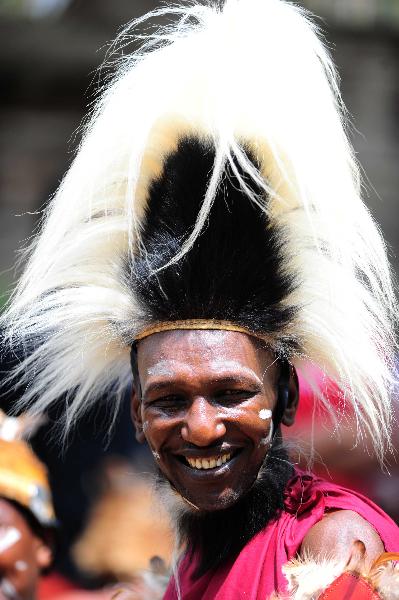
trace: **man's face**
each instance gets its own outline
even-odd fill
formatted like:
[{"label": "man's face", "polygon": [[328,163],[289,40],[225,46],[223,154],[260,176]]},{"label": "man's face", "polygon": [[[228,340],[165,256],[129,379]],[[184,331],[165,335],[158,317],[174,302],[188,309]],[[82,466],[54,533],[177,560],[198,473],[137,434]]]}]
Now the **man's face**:
[{"label": "man's face", "polygon": [[51,563],[51,552],[48,546],[38,537],[32,531],[25,519],[15,506],[6,499],[0,498],[0,600],[34,600],[40,572]]},{"label": "man's face", "polygon": [[133,414],[139,439],[145,437],[163,474],[183,497],[202,511],[212,511],[225,508],[238,500],[253,485],[271,442],[271,414],[275,404],[279,367],[272,353],[259,347],[255,340],[245,334],[227,331],[194,330],[164,332],[152,335],[140,342],[137,349],[138,367],[141,391],[137,388],[133,393]]}]

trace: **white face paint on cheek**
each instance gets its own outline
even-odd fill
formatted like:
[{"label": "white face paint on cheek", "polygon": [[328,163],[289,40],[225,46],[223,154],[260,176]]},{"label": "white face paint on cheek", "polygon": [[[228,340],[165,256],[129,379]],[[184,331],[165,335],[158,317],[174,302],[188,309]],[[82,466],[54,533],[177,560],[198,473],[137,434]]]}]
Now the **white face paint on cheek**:
[{"label": "white face paint on cheek", "polygon": [[272,411],[269,409],[261,409],[258,414],[260,419],[264,420],[269,419],[272,417]]},{"label": "white face paint on cheek", "polygon": [[269,445],[272,439],[273,435],[273,424],[271,421],[270,426],[270,428],[267,436],[261,439],[259,443],[259,446],[265,446]]},{"label": "white face paint on cheek", "polygon": [[19,560],[20,561],[16,561],[15,566],[14,564],[16,570],[22,572],[27,570],[28,569],[28,565],[25,561]]},{"label": "white face paint on cheek", "polygon": [[22,536],[19,530],[14,527],[9,526],[7,527],[0,527],[0,553],[4,552],[7,550],[20,540]]},{"label": "white face paint on cheek", "polygon": [[147,431],[149,426],[148,421],[144,421],[143,426],[142,428],[144,433]]},{"label": "white face paint on cheek", "polygon": [[154,455],[155,460],[159,460],[160,458],[160,456],[158,452],[154,451],[152,451],[153,457]]}]

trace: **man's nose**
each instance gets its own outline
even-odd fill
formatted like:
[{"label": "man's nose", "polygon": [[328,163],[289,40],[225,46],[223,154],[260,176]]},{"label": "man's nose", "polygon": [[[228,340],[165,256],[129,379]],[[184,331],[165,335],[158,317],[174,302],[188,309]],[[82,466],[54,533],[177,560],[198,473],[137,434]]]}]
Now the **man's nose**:
[{"label": "man's nose", "polygon": [[195,398],[186,414],[181,431],[182,438],[186,441],[197,446],[202,447],[210,446],[225,435],[226,429],[221,416],[218,412],[218,408],[214,406],[205,398],[201,397]]}]

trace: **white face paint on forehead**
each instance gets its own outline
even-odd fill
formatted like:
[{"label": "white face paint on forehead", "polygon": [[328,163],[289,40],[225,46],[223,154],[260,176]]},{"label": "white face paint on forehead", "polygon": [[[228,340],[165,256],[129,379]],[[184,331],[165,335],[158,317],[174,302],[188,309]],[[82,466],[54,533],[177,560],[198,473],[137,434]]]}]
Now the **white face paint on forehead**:
[{"label": "white face paint on forehead", "polygon": [[[242,373],[246,373],[249,376],[255,378],[260,384],[262,383],[257,374],[251,369],[245,366],[239,361],[219,359],[216,359],[208,363],[212,371],[216,372],[221,371],[233,371],[239,369]],[[163,360],[150,367],[147,371],[147,376],[173,376],[176,368],[177,368],[181,365],[180,361],[172,360]],[[183,366],[188,367],[185,363]]]},{"label": "white face paint on forehead", "polygon": [[217,359],[210,362],[211,368],[216,371],[226,370],[226,371],[230,370],[235,371],[233,370],[239,369],[242,373],[246,374],[251,377],[255,378],[261,385],[262,383],[257,374],[250,367],[244,366],[241,362],[232,360]]},{"label": "white face paint on forehead", "polygon": [[173,368],[177,366],[178,362],[172,359],[170,360],[162,360],[157,363],[147,370],[147,376],[173,376]]},{"label": "white face paint on forehead", "polygon": [[12,526],[0,526],[0,554],[4,552],[10,548],[22,538],[20,531],[16,528]]}]

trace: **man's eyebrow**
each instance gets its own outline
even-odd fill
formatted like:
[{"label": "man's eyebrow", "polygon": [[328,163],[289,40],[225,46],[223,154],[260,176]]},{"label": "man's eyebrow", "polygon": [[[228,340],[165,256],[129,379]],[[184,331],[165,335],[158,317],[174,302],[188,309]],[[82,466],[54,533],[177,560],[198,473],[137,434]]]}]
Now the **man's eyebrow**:
[{"label": "man's eyebrow", "polygon": [[258,389],[262,384],[261,380],[257,377],[254,382],[253,378],[249,378],[244,374],[239,376],[238,375],[230,376],[229,375],[225,376],[219,376],[221,377],[216,376],[209,379],[209,384],[222,385],[226,385],[245,384],[245,386]]},{"label": "man's eyebrow", "polygon": [[142,391],[142,395],[144,396],[151,392],[161,391],[165,390],[169,388],[170,389],[171,384],[176,382],[173,380],[169,380],[167,381],[151,382],[147,385],[146,385]]},{"label": "man's eyebrow", "polygon": [[[257,376],[255,382],[253,378],[248,378],[247,374],[236,375],[220,375],[222,376],[214,375],[205,381],[208,386],[225,386],[242,384],[253,391],[260,390],[263,385],[260,379]],[[175,389],[183,391],[189,387],[186,379],[173,378],[169,379],[165,379],[160,381],[149,382],[143,389],[142,395],[145,396],[151,393],[170,390],[172,386]]]}]

